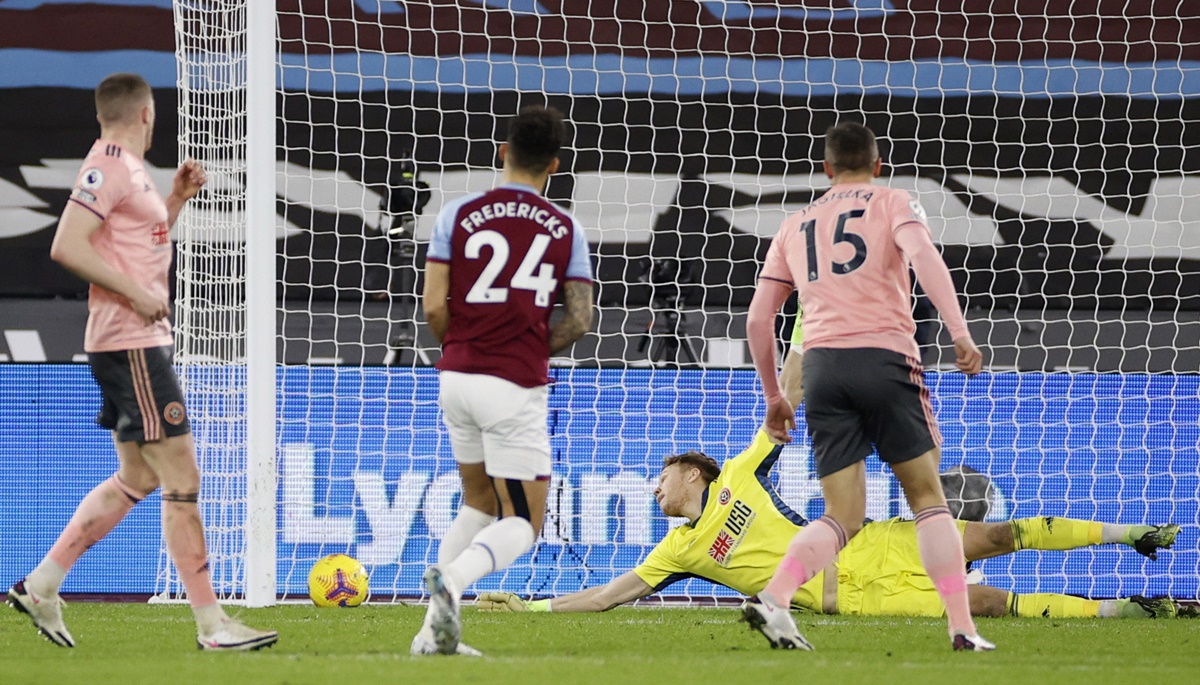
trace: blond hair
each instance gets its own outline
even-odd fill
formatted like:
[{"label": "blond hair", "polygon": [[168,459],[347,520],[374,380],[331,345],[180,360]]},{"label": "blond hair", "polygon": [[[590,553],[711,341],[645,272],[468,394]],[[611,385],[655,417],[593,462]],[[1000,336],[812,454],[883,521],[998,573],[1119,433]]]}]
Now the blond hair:
[{"label": "blond hair", "polygon": [[97,114],[102,124],[122,123],[133,120],[144,104],[152,98],[152,91],[146,80],[139,75],[130,73],[115,73],[102,80],[95,90],[95,101]]}]

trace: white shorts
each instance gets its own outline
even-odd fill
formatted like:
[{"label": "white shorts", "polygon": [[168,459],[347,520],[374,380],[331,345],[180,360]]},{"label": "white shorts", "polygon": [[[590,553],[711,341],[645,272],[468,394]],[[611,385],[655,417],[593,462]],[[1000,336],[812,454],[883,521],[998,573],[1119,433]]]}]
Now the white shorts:
[{"label": "white shorts", "polygon": [[548,410],[548,386],[526,388],[501,378],[489,375],[442,371],[439,375],[439,401],[456,461],[461,464],[484,464],[489,477],[529,481],[549,479],[551,472],[551,455],[547,428]]}]

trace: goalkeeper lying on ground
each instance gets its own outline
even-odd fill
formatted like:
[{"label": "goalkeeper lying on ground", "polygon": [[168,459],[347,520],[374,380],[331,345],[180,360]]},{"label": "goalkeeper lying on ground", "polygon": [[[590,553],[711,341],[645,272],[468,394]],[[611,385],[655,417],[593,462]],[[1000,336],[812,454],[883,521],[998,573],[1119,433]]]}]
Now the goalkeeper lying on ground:
[{"label": "goalkeeper lying on ground", "polygon": [[[761,431],[749,448],[720,468],[713,459],[694,451],[666,458],[655,495],[664,515],[687,517],[691,522],[671,530],[637,567],[605,585],[550,599],[527,602],[510,593],[484,592],[477,602],[481,610],[510,611],[604,611],[660,591],[678,580],[698,576],[751,597],[766,585],[802,520],[779,499],[766,477],[782,450]],[[941,616],[944,609],[930,578],[925,573],[919,557],[914,521],[897,518],[866,524],[841,552],[837,561],[800,588],[792,599],[793,607],[817,612],[878,616]],[[1158,549],[1170,547],[1180,527],[1112,524],[1053,517],[1036,517],[997,523],[958,521],[967,562],[1029,549],[1060,550],[1112,543],[1130,546],[1153,560]],[[985,585],[969,586],[970,609],[975,616],[1084,617],[1172,617],[1178,609],[1170,599],[1133,598],[1095,601],[1066,595],[1041,593],[1020,595]]]},{"label": "goalkeeper lying on ground", "polygon": [[[652,594],[683,578],[700,577],[752,597],[767,584],[796,531],[805,521],[782,502],[767,478],[782,450],[761,429],[751,446],[720,468],[714,459],[694,451],[666,458],[654,496],[666,516],[685,517],[691,522],[671,530],[637,567],[602,586],[550,599],[527,602],[510,593],[484,592],[478,599],[479,609],[503,611],[603,611]],[[818,612],[878,616],[941,616],[945,609],[919,558],[914,521],[898,518],[866,524],[841,552],[836,561],[799,589],[791,601],[794,607]],[[1121,525],[1053,517],[1036,517],[997,523],[957,521],[968,563],[1025,549],[1064,550],[1102,544],[1124,544],[1155,560],[1157,549],[1171,547],[1180,526]],[[1131,598],[1095,601],[1066,595],[1044,593],[1019,595],[994,587],[975,585],[968,587],[972,613],[977,616],[1078,617],[1171,617],[1178,613],[1171,599]],[[784,369],[785,391],[800,389],[799,378],[788,378],[800,355],[790,353]],[[951,475],[961,483],[964,476]]]}]

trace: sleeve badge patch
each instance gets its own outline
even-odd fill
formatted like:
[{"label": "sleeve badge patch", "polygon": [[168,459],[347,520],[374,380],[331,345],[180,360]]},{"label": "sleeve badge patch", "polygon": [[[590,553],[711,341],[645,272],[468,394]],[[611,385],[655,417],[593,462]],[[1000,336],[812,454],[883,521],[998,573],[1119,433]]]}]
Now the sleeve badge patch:
[{"label": "sleeve badge patch", "polygon": [[84,188],[90,190],[97,190],[103,185],[104,179],[104,174],[97,168],[89,168],[82,174],[80,185]]},{"label": "sleeve badge patch", "polygon": [[923,222],[927,222],[927,216],[923,207],[917,199],[911,199],[908,204],[912,214],[912,218],[918,219]]}]

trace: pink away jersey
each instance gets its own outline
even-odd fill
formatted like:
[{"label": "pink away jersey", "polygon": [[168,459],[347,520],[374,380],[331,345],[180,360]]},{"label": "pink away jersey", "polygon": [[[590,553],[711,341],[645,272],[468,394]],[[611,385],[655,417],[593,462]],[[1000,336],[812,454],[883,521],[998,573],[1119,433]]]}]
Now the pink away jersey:
[{"label": "pink away jersey", "polygon": [[[929,232],[924,211],[908,192],[868,183],[836,185],[804,209],[786,218],[770,248],[760,277],[796,286],[800,300],[805,351],[811,348],[884,348],[919,360],[920,352],[914,339],[915,325],[912,315],[912,291],[908,260],[896,242],[896,232],[906,225],[917,224],[927,240]],[[954,312],[941,312],[956,334],[966,329],[957,305]]]},{"label": "pink away jersey", "polygon": [[[142,159],[117,144],[97,139],[85,160],[69,200],[100,217],[104,224],[91,237],[92,246],[108,264],[158,296],[169,298],[168,273],[172,257],[166,204],[147,173]],[[171,345],[173,341],[169,321],[164,319],[148,326],[144,324],[124,297],[93,284],[89,291],[89,316],[85,336],[85,352],[119,351]]]}]

